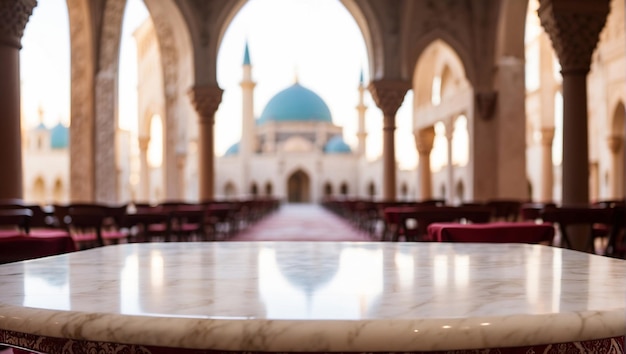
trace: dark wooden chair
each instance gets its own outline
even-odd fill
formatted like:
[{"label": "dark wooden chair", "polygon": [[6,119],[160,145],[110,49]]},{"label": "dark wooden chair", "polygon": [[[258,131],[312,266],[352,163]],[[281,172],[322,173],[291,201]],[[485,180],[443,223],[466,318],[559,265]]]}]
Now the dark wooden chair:
[{"label": "dark wooden chair", "polygon": [[495,199],[489,200],[484,205],[493,209],[493,213],[492,218],[496,221],[515,221],[519,220],[520,216],[520,210],[523,203],[519,200],[507,199]]},{"label": "dark wooden chair", "polygon": [[394,225],[389,228],[396,228],[395,233],[391,236],[392,241],[398,241],[402,236],[408,241],[426,241],[428,233],[427,229],[430,224],[438,222],[455,222],[478,223],[485,223],[491,220],[493,213],[492,209],[483,205],[445,206],[419,205],[410,207],[390,208],[385,208],[386,220]]},{"label": "dark wooden chair", "polygon": [[30,224],[33,214],[31,210],[26,208],[14,208],[10,209],[0,209],[0,232],[6,231],[6,236],[10,236],[10,234],[14,234],[17,236],[21,234],[26,235],[30,232]]},{"label": "dark wooden chair", "polygon": [[[541,211],[541,219],[546,222],[557,224],[560,232],[562,246],[569,248],[573,247],[569,230],[571,226],[577,226],[586,227],[588,230],[586,251],[592,253],[596,253],[594,241],[597,235],[595,229],[598,225],[602,225],[610,230],[613,226],[614,216],[613,210],[606,208],[596,208],[589,206],[560,206],[562,207],[547,208]],[[610,233],[613,231],[607,231]]]}]

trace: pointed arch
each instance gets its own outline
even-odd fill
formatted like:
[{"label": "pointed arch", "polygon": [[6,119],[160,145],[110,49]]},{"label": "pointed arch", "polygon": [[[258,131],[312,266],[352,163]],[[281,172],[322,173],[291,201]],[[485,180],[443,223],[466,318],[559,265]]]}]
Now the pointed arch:
[{"label": "pointed arch", "polygon": [[[202,82],[195,81],[194,68],[194,47],[191,33],[187,20],[193,22],[193,17],[185,18],[182,12],[185,2],[179,4],[172,0],[144,0],[153,22],[159,45],[163,81],[164,105],[164,113],[162,117],[164,121],[164,140],[163,165],[165,177],[164,196],[171,199],[179,198],[179,185],[184,179],[179,173],[177,151],[185,151],[187,146],[183,147],[187,132],[187,122],[183,117],[196,117],[196,111],[191,105],[188,95],[189,88]],[[211,65],[196,65],[202,67]],[[204,49],[199,46],[198,51]]]},{"label": "pointed arch", "polygon": [[611,193],[613,198],[623,198],[626,185],[625,178],[626,168],[626,153],[625,149],[626,127],[625,118],[626,120],[626,109],[623,102],[619,101],[614,108],[611,120],[609,142],[611,155]]},{"label": "pointed arch", "polygon": [[40,175],[35,178],[32,188],[33,194],[33,198],[34,202],[38,204],[42,204],[42,205],[46,203],[46,184],[44,178]]},{"label": "pointed arch", "polygon": [[286,193],[288,202],[301,203],[307,203],[311,201],[311,181],[310,174],[306,172],[302,169],[296,169],[295,171],[288,175],[286,183],[287,189]]},{"label": "pointed arch", "polygon": [[224,186],[224,191],[223,189],[224,197],[227,199],[232,199],[236,197],[237,196],[237,192],[235,184],[231,181],[228,181]]},{"label": "pointed arch", "polygon": [[56,203],[62,203],[66,202],[65,197],[65,186],[62,179],[59,177],[57,177],[54,183],[52,193],[53,197],[53,201]]},{"label": "pointed arch", "polygon": [[328,181],[324,183],[323,192],[324,197],[328,198],[333,196],[333,187],[330,181]]},{"label": "pointed arch", "polygon": [[347,182],[345,181],[343,181],[340,185],[340,194],[344,197],[348,196],[349,192],[349,186]]},{"label": "pointed arch", "polygon": [[[444,94],[451,92],[454,88],[458,88],[463,85],[471,85],[467,75],[466,66],[458,52],[447,42],[439,38],[431,42],[425,47],[415,65],[413,75],[414,111],[419,107],[432,104],[434,96],[438,96],[443,99]],[[433,85],[434,80],[439,80],[439,85]],[[440,92],[432,92],[437,88]]]},{"label": "pointed arch", "polygon": [[370,181],[367,186],[367,194],[370,199],[374,199],[376,197],[377,191],[376,183],[374,181]]},{"label": "pointed arch", "polygon": [[[410,63],[412,63],[413,73],[412,71],[413,82],[415,83],[417,79],[425,79],[430,83],[433,78],[429,79],[425,72],[418,73],[419,67],[419,63],[424,60],[433,47],[433,45],[437,46],[441,45],[445,48],[449,49],[457,58],[460,65],[463,77],[474,87],[477,80],[474,68],[471,64],[472,60],[468,49],[463,45],[453,36],[442,30],[436,29],[421,36],[415,44],[410,56]],[[439,63],[443,65],[445,63]]]},{"label": "pointed arch", "polygon": [[250,189],[249,192],[252,197],[255,198],[259,195],[259,192],[257,183],[253,181],[250,185]]},{"label": "pointed arch", "polygon": [[615,136],[622,136],[626,135],[626,122],[625,124],[626,116],[626,109],[624,103],[620,100],[614,107],[611,122],[611,134]]}]

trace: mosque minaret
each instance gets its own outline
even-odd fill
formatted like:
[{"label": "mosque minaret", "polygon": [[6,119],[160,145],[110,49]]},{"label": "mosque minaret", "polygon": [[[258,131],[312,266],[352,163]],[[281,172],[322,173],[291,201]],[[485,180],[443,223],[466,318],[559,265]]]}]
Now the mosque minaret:
[{"label": "mosque minaret", "polygon": [[242,175],[241,186],[249,185],[250,165],[250,160],[251,156],[256,150],[255,124],[254,109],[254,89],[256,84],[252,79],[252,68],[249,51],[248,43],[246,41],[243,62],[243,77],[240,84],[242,91],[242,132],[239,150]]},{"label": "mosque minaret", "polygon": [[361,71],[358,88],[359,96],[359,102],[356,108],[358,113],[358,125],[357,136],[358,140],[357,151],[357,156],[362,157],[366,155],[366,143],[367,133],[365,127],[365,115],[367,107],[364,103],[364,95],[365,89],[363,74],[362,69]]}]

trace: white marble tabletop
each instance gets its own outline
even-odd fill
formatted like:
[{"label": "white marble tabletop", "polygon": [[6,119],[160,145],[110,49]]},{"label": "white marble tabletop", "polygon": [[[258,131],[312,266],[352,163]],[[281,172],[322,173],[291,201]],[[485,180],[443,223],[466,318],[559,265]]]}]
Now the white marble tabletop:
[{"label": "white marble tabletop", "polygon": [[108,342],[170,347],[230,350],[280,351],[404,351],[486,348],[566,342],[622,336],[626,333],[626,261],[545,246],[515,244],[391,243],[262,242],[226,242],[222,243],[152,243],[111,246],[0,266],[0,329],[46,336]]}]

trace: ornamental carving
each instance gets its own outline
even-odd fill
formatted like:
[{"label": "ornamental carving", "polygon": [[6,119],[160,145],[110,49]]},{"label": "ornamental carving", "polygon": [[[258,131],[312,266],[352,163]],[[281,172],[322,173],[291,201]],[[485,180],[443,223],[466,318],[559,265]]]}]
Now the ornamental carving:
[{"label": "ornamental carving", "polygon": [[493,118],[495,111],[496,104],[497,100],[497,92],[493,91],[480,91],[475,93],[475,104],[476,112],[480,118],[485,120],[489,120]]},{"label": "ornamental carving", "polygon": [[174,100],[177,93],[178,73],[178,65],[179,61],[177,48],[173,31],[168,20],[159,14],[153,14],[152,18],[155,30],[157,34],[162,62],[163,76],[164,92],[166,101],[166,105],[171,104],[168,101]]},{"label": "ornamental carving", "polygon": [[205,124],[207,123],[212,124],[214,115],[218,107],[221,102],[223,90],[216,86],[200,86],[198,87],[193,87],[189,90],[189,94],[191,101],[199,116],[200,122]]},{"label": "ornamental carving", "polygon": [[96,79],[95,92],[95,104],[96,108],[94,133],[95,137],[94,156],[95,154],[95,200],[99,202],[112,203],[117,202],[117,174],[111,172],[116,170],[116,139],[115,104],[116,100],[113,94],[116,82],[114,78],[103,75],[98,75]]},{"label": "ornamental carving", "polygon": [[178,136],[177,131],[180,109],[179,105],[180,101],[179,77],[178,72],[180,64],[179,59],[178,48],[176,44],[174,32],[169,19],[161,13],[153,13],[152,18],[159,45],[163,75],[163,90],[165,98],[164,137],[164,161],[166,189],[166,196],[173,197],[176,193],[177,176],[175,147],[178,145],[177,140]]},{"label": "ornamental carving", "polygon": [[70,137],[70,180],[72,184],[71,201],[93,201],[94,181],[93,136],[94,112],[93,101],[94,97],[93,88],[93,58],[91,54],[93,43],[90,35],[89,20],[86,14],[90,13],[85,7],[87,2],[80,0],[68,0],[71,47],[71,114]]},{"label": "ornamental carving", "polygon": [[[68,353],[129,354],[174,353],[183,354],[278,354],[280,352],[232,351],[205,349],[178,348],[131,344],[113,343],[50,337],[12,331],[0,331],[0,342],[9,345],[34,350],[45,353]],[[478,353],[487,354],[538,353],[550,354],[569,353],[600,353],[615,354],[624,353],[624,336],[610,338],[551,344],[542,344],[530,346],[502,348],[460,349],[448,352],[458,354],[474,354]],[[391,353],[389,354],[439,354],[443,351],[408,351]],[[335,354],[331,352],[321,352],[317,351],[310,354]],[[355,354],[371,354],[362,352],[351,352]]]},{"label": "ornamental carving", "polygon": [[600,32],[604,26],[609,12],[609,0],[593,0],[593,6],[587,6],[591,3],[572,0],[542,0],[538,11],[542,26],[549,35],[562,67],[562,73],[577,72],[587,73],[590,67],[591,57],[598,42]]},{"label": "ornamental carving", "polygon": [[383,111],[384,116],[394,118],[404,99],[406,93],[411,87],[410,82],[402,80],[380,80],[376,81],[372,81],[368,88],[376,105]]},{"label": "ornamental carving", "polygon": [[414,131],[414,136],[417,149],[420,155],[429,155],[432,150],[434,142],[435,134],[434,126],[425,128]]},{"label": "ornamental carving", "polygon": [[[108,0],[104,11],[102,33],[99,45],[99,65],[95,88],[95,147],[94,151],[95,159],[95,199],[99,202],[113,203],[117,201],[117,174],[111,172],[117,170],[115,145],[116,139],[116,104],[117,100],[115,96],[117,82],[118,62],[122,24],[122,16],[127,0]],[[112,149],[111,143],[115,144]]]},{"label": "ornamental carving", "polygon": [[22,39],[24,29],[32,13],[33,9],[37,4],[37,0],[5,0],[0,2],[0,43],[7,44],[16,48],[21,48],[21,37]]},{"label": "ornamental carving", "polygon": [[126,0],[107,0],[102,23],[102,30],[100,42],[99,67],[99,71],[106,71],[110,70],[118,65],[119,51],[121,36],[121,28],[124,11],[126,4]]}]

